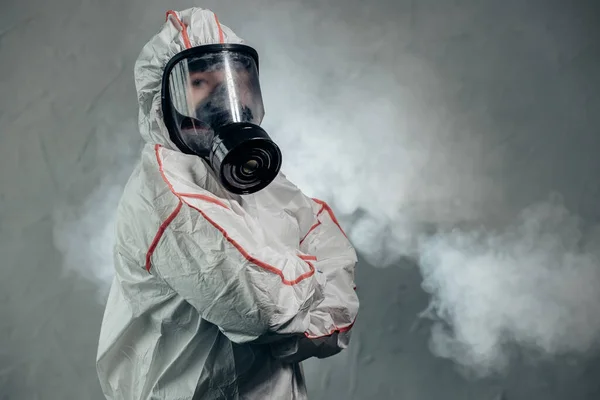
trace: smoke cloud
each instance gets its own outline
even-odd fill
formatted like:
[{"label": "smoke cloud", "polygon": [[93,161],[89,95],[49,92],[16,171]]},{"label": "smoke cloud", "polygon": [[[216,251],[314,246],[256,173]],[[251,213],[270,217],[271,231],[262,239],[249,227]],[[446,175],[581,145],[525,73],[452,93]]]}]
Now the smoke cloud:
[{"label": "smoke cloud", "polygon": [[[351,25],[331,19],[318,33],[298,36],[293,27],[314,26],[319,17],[308,9],[288,4],[271,7],[270,21],[285,15],[294,15],[294,22],[287,31],[281,23],[275,43],[271,32],[261,41],[265,21],[246,22],[244,35],[259,43],[270,43],[261,64],[261,81],[266,108],[265,128],[284,150],[284,173],[308,195],[330,202],[362,258],[375,267],[394,267],[403,256],[416,260],[423,276],[423,288],[431,297],[431,304],[421,317],[432,318],[431,349],[435,355],[453,360],[464,369],[482,376],[502,371],[510,363],[510,346],[517,345],[544,355],[581,354],[595,347],[600,336],[600,313],[599,230],[590,230],[556,198],[528,207],[502,227],[492,223],[509,215],[504,199],[503,182],[491,178],[503,166],[504,150],[494,145],[505,140],[482,131],[474,116],[457,113],[448,106],[447,85],[429,62],[400,43],[401,58],[381,51],[384,44],[403,40],[383,35],[384,27],[378,24],[356,36]],[[65,269],[98,283],[100,301],[104,303],[112,275],[112,246],[115,208],[124,185],[108,177],[82,207],[59,210],[56,217],[55,242],[65,256]],[[321,48],[308,45],[318,38]],[[308,65],[319,65],[311,71]]]},{"label": "smoke cloud", "polygon": [[600,228],[585,231],[582,221],[566,209],[558,197],[553,197],[549,201],[533,205],[521,212],[516,220],[501,232],[483,229],[467,231],[459,230],[438,233],[421,241],[419,252],[419,263],[423,277],[423,287],[431,296],[430,308],[423,314],[434,319],[431,347],[434,354],[454,360],[469,372],[480,376],[502,371],[509,364],[509,346],[517,344],[532,355],[584,355],[591,350],[596,350],[600,336]]},{"label": "smoke cloud", "polygon": [[113,262],[113,246],[115,235],[115,213],[123,188],[109,179],[105,179],[91,194],[84,204],[80,206],[72,204],[57,209],[54,214],[54,227],[53,234],[55,246],[63,255],[63,273],[70,275],[75,274],[97,285],[96,297],[100,304],[104,304],[114,275]]}]

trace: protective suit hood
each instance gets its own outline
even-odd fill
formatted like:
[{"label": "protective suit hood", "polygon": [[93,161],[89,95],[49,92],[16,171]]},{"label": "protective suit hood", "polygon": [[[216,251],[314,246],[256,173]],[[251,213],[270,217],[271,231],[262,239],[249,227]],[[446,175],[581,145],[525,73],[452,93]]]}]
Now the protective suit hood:
[{"label": "protective suit hood", "polygon": [[134,69],[134,76],[139,106],[139,113],[138,120],[140,132],[146,143],[160,145],[171,150],[178,150],[170,138],[162,117],[161,104],[161,83],[164,69],[170,59],[174,56],[187,48],[208,44],[223,43],[245,43],[231,29],[219,22],[217,17],[211,10],[195,7],[179,11],[168,11],[166,19],[159,32],[146,43],[136,61]]}]

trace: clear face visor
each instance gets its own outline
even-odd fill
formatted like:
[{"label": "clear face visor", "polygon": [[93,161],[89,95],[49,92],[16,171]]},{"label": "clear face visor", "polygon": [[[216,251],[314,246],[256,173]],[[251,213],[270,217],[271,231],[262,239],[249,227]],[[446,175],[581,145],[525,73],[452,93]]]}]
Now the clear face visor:
[{"label": "clear face visor", "polygon": [[189,56],[176,63],[168,75],[169,98],[171,105],[170,110],[174,127],[183,143],[196,153],[208,156],[216,130],[233,123],[251,123],[259,126],[264,116],[263,103],[257,68],[254,58],[247,54],[228,50]]}]

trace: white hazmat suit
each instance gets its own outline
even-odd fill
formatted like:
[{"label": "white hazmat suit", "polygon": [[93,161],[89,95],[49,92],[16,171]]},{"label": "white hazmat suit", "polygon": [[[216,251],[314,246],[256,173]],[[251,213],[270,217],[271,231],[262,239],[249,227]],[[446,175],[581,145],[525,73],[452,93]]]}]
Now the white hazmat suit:
[{"label": "white hazmat suit", "polygon": [[354,284],[356,254],[326,203],[307,197],[281,174],[264,190],[240,197],[225,193],[206,162],[198,156],[181,153],[171,141],[161,115],[161,80],[164,67],[173,56],[186,48],[213,43],[243,43],[207,9],[193,8],[178,12],[170,12],[162,28],[144,47],[135,65],[135,80],[140,107],[139,128],[146,143],[139,161],[126,186],[117,211],[116,242],[114,248],[115,274],[103,319],[97,355],[97,370],[104,395],[109,399],[145,400],[224,399],[303,399],[307,397],[300,361],[310,357],[329,357],[347,347],[359,305]]}]

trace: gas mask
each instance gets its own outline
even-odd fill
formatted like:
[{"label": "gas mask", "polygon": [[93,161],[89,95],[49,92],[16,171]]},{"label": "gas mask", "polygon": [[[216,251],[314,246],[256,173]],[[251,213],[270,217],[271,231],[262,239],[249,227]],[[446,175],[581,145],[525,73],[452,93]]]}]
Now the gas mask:
[{"label": "gas mask", "polygon": [[282,158],[281,151],[260,125],[264,115],[263,103],[258,74],[258,54],[252,47],[239,44],[212,44],[192,48],[175,55],[168,63],[164,72],[162,84],[162,105],[163,117],[171,139],[182,152],[199,156],[206,160],[224,188],[235,194],[251,194],[263,189],[273,181],[280,170]]}]

